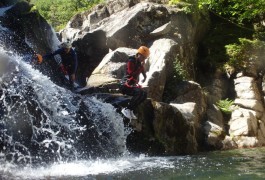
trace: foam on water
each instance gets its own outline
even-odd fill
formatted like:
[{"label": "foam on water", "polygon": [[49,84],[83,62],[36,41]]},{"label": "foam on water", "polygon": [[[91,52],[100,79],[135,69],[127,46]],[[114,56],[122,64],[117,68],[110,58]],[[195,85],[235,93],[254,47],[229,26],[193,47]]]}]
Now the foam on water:
[{"label": "foam on water", "polygon": [[[19,179],[41,179],[50,177],[54,177],[58,178],[66,176],[69,177],[78,177],[83,176],[83,177],[91,175],[108,174],[122,173],[125,172],[127,173],[131,171],[133,172],[136,171],[152,169],[157,168],[163,169],[170,168],[174,168],[173,162],[169,158],[155,157],[148,157],[144,155],[138,156],[128,156],[115,159],[102,159],[83,161],[78,161],[67,163],[55,163],[48,167],[44,168],[45,167],[35,168],[29,167],[25,167],[21,169],[17,169],[13,170],[15,168],[8,168],[10,172],[4,174],[12,174],[13,177]],[[0,172],[3,172],[4,170],[0,168]]]}]

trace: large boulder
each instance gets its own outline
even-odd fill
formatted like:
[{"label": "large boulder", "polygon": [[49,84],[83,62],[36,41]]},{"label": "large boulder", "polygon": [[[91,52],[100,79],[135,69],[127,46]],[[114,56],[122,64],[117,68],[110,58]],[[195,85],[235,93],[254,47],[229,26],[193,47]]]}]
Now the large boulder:
[{"label": "large boulder", "polygon": [[[169,77],[173,76],[173,67],[174,69],[173,63],[175,60],[176,56],[180,53],[179,48],[179,47],[176,42],[170,39],[161,39],[154,41],[150,49],[151,53],[149,58],[148,58],[146,63],[145,66],[147,77],[146,81],[142,84],[147,90],[148,94],[148,98],[149,97],[157,101],[162,101],[162,97],[164,92],[165,85]],[[140,81],[141,79],[143,77],[140,77]]]},{"label": "large boulder", "polygon": [[116,89],[118,88],[119,80],[123,77],[126,72],[126,63],[129,56],[135,55],[137,51],[135,49],[125,48],[124,48],[120,47],[122,48],[117,48],[116,50],[109,53],[105,56],[101,62],[92,73],[87,82],[88,87],[104,87],[110,89]]},{"label": "large boulder", "polygon": [[195,154],[198,150],[198,145],[195,135],[196,137],[195,129],[192,122],[189,122],[182,114],[178,109],[174,107],[164,103],[153,102],[154,114],[154,119],[153,124],[156,137],[164,144],[165,148],[166,154],[170,155],[183,154]]}]

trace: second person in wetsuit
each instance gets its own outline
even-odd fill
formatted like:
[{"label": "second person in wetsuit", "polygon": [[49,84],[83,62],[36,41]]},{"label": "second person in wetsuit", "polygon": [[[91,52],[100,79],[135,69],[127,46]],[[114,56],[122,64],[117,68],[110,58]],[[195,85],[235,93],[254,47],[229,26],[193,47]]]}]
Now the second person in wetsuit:
[{"label": "second person in wetsuit", "polygon": [[76,74],[78,63],[77,56],[75,50],[74,50],[69,42],[65,42],[61,44],[59,49],[58,49],[52,53],[44,55],[43,58],[44,59],[52,58],[54,56],[58,54],[60,55],[62,60],[60,64],[59,65],[61,70],[64,74],[69,76],[69,80],[71,88],[71,90],[73,90],[75,89],[74,84],[76,78]]}]

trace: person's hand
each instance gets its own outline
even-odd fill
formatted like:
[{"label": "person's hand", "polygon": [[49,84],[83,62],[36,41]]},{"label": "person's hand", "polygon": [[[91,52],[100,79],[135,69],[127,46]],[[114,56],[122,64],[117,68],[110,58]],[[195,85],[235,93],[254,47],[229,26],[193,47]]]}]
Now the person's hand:
[{"label": "person's hand", "polygon": [[142,87],[140,84],[136,84],[135,87],[139,88],[143,88]]},{"label": "person's hand", "polygon": [[33,58],[32,61],[34,64],[39,63],[37,64],[41,64],[43,60],[43,59],[42,55],[35,53],[32,58]]},{"label": "person's hand", "polygon": [[72,81],[75,81],[75,74],[71,74],[71,77]]},{"label": "person's hand", "polygon": [[67,69],[65,68],[63,64],[60,64],[60,68],[64,75],[68,75]]}]

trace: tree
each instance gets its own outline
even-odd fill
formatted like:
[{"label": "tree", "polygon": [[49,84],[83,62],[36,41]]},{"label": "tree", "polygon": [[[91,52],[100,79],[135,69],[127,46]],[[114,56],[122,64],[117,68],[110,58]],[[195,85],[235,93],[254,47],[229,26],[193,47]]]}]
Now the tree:
[{"label": "tree", "polygon": [[234,22],[241,24],[246,24],[250,22],[260,22],[261,19],[264,18],[265,14],[265,1],[263,0],[199,0],[199,5],[202,6],[207,5],[208,9]]}]

